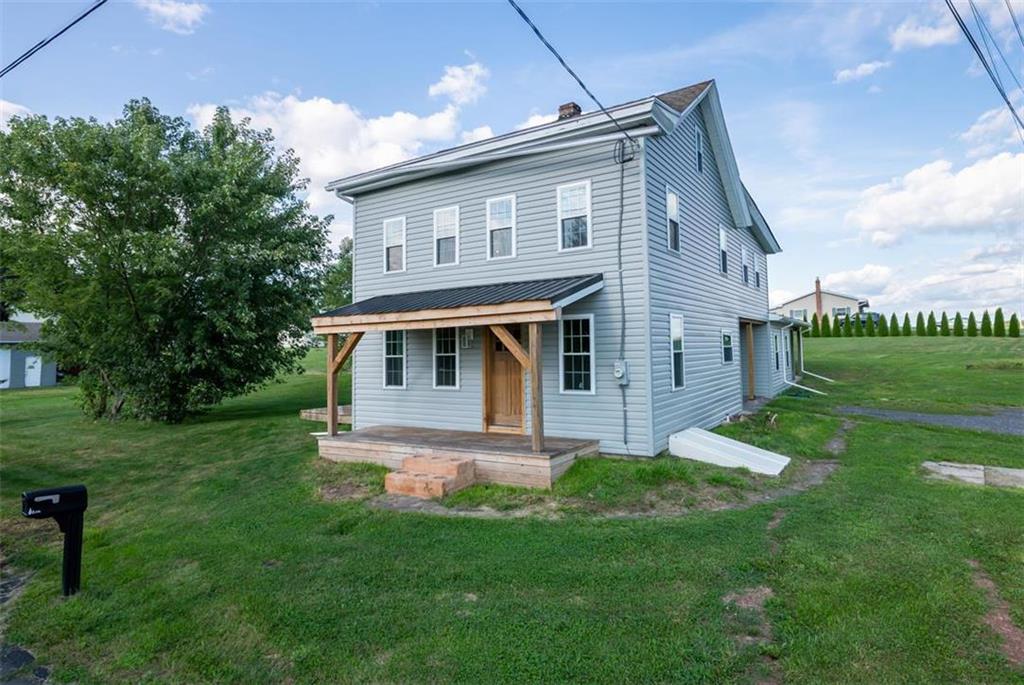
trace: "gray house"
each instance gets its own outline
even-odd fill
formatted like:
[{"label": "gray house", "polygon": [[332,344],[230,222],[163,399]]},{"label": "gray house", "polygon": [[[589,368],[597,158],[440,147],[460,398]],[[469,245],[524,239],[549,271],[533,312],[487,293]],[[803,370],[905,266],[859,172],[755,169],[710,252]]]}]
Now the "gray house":
[{"label": "gray house", "polygon": [[[777,395],[799,371],[799,322],[769,315],[767,257],[781,248],[740,178],[714,80],[609,108],[614,122],[600,112],[582,114],[576,104],[563,105],[556,121],[332,182],[327,188],[354,206],[354,304],[314,317],[314,332],[328,336],[328,417],[335,416],[335,371],[352,354],[352,433],[337,433],[335,419],[319,439],[321,454],[330,458],[374,461],[397,467],[405,456],[432,448],[447,454],[472,433],[479,441],[464,448],[479,453],[488,435],[519,456],[602,453],[650,456],[666,450],[669,435],[689,427],[710,427],[743,410],[744,399]],[[496,470],[480,480],[523,483]],[[561,471],[557,463],[547,471],[548,485]],[[408,446],[393,457],[383,444]]]},{"label": "gray house", "polygon": [[40,337],[41,323],[37,321],[0,322],[0,389],[54,386],[57,382],[57,368],[55,363],[26,348],[27,344],[38,341]]}]

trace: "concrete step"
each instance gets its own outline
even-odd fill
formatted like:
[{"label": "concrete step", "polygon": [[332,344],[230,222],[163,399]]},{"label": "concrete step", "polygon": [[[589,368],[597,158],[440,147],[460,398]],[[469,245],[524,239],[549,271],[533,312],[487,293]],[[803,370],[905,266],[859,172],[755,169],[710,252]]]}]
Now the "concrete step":
[{"label": "concrete step", "polygon": [[475,461],[470,458],[461,458],[433,455],[420,455],[404,458],[402,470],[422,473],[440,475],[454,478],[461,483],[471,483],[475,476]]},{"label": "concrete step", "polygon": [[472,484],[474,478],[470,477],[460,479],[456,477],[437,474],[409,471],[404,469],[390,472],[385,477],[385,489],[387,493],[416,497],[426,499],[443,497]]}]

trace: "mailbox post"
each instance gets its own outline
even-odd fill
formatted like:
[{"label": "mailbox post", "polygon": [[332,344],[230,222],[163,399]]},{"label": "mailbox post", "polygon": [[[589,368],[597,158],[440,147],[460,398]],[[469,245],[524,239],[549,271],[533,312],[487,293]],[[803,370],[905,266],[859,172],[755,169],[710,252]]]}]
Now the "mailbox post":
[{"label": "mailbox post", "polygon": [[81,562],[84,512],[87,507],[87,491],[85,485],[73,485],[22,493],[22,512],[25,517],[39,519],[54,518],[64,535],[62,586],[64,597],[74,594],[79,590],[81,582]]}]

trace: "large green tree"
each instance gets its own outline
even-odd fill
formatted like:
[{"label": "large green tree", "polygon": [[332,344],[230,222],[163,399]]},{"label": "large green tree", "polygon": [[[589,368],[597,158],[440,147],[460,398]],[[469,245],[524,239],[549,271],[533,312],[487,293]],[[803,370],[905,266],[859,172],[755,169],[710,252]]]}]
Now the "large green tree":
[{"label": "large green tree", "polygon": [[957,337],[963,337],[965,334],[963,318],[961,314],[957,312],[954,318],[953,331],[953,335]]},{"label": "large green tree", "polygon": [[822,316],[821,323],[821,337],[832,337],[832,324],[831,324],[829,315],[826,311]]},{"label": "large green tree", "polygon": [[869,314],[866,323],[864,332],[866,336],[871,337],[876,337],[876,327],[873,314]]},{"label": "large green tree", "polygon": [[349,236],[342,239],[339,251],[335,259],[328,268],[325,277],[321,310],[328,310],[344,306],[352,302],[352,240]]},{"label": "large green tree", "polygon": [[933,337],[938,336],[938,331],[936,319],[934,312],[930,312],[927,319],[926,329],[927,335]]},{"label": "large green tree", "polygon": [[905,313],[902,325],[901,335],[905,336],[909,336],[913,335],[913,331],[909,315],[909,312]]},{"label": "large green tree", "polygon": [[897,316],[895,312],[890,315],[889,326],[889,335],[895,337],[899,337],[901,333],[899,325]]},{"label": "large green tree", "polygon": [[128,102],[121,118],[107,124],[79,118],[49,120],[40,116],[12,119],[8,132],[0,132],[0,221],[6,267],[16,273],[22,292],[15,306],[47,317],[42,347],[66,367],[77,367],[83,404],[94,417],[128,415],[174,422],[229,397],[251,391],[282,373],[298,369],[311,312],[321,298],[329,219],[312,216],[300,195],[306,186],[292,152],[276,153],[271,133],[233,122],[227,109],[218,109],[211,124],[199,132],[182,119],[162,115],[148,100]]},{"label": "large green tree", "polygon": [[927,330],[924,317],[923,312],[919,311],[916,318],[914,330],[914,334],[918,336],[927,336]]},{"label": "large green tree", "polygon": [[886,317],[883,314],[879,319],[877,331],[877,335],[881,337],[887,337],[890,335],[888,321]]},{"label": "large green tree", "polygon": [[976,318],[973,311],[969,313],[967,328],[967,337],[978,337],[978,328]]},{"label": "large green tree", "polygon": [[810,337],[816,338],[820,337],[821,333],[820,324],[817,312],[812,315],[811,322]]},{"label": "large green tree", "polygon": [[943,336],[951,336],[950,324],[948,316],[945,311],[941,313],[940,328],[940,334]]},{"label": "large green tree", "polygon": [[995,310],[993,325],[993,335],[997,337],[1006,337],[1006,329],[1005,320],[1002,308],[1000,307]]},{"label": "large green tree", "polygon": [[1016,312],[1011,315],[1008,330],[1009,337],[1016,338],[1021,337],[1021,332],[1020,321]]},{"label": "large green tree", "polygon": [[992,322],[988,310],[985,310],[983,313],[981,323],[981,335],[985,337],[991,337],[993,332],[992,327]]}]

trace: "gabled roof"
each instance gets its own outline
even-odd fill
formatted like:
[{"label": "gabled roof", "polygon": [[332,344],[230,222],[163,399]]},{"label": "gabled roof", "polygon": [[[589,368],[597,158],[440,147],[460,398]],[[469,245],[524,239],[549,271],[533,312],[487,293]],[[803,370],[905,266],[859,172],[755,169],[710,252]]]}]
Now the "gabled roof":
[{"label": "gabled roof", "polygon": [[488,306],[521,302],[546,302],[553,306],[565,306],[565,301],[602,283],[603,274],[589,274],[580,276],[458,287],[378,296],[319,314],[318,317],[342,317],[470,307]]},{"label": "gabled roof", "polygon": [[444,150],[400,163],[343,178],[328,183],[326,189],[346,198],[417,179],[510,158],[538,154],[554,150],[621,139],[625,129],[633,139],[671,133],[680,120],[699,106],[722,181],[734,224],[738,227],[751,229],[764,250],[771,254],[782,250],[741,182],[714,79],[607,108],[614,122],[599,110]]},{"label": "gabled roof", "polygon": [[[867,298],[862,298],[829,290],[821,289],[822,294],[826,294],[859,302],[868,302]],[[772,309],[777,309],[783,307],[796,301],[808,297],[812,297],[815,295],[815,291],[811,291],[802,295],[794,297],[786,301],[772,307]]]},{"label": "gabled roof", "polygon": [[4,322],[0,324],[0,343],[7,344],[38,341],[41,336],[41,328],[42,324],[39,322]]}]

